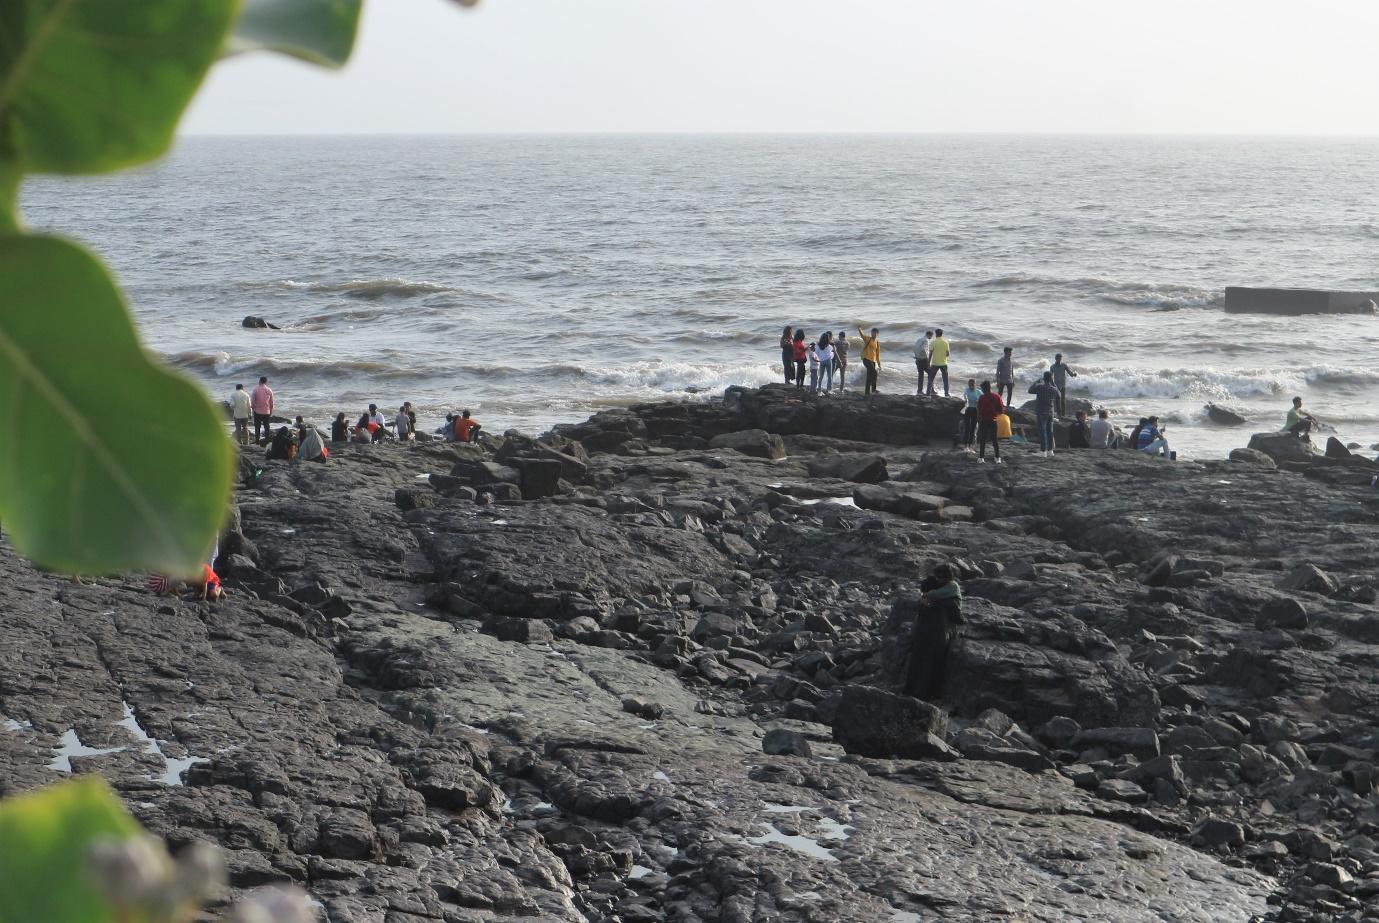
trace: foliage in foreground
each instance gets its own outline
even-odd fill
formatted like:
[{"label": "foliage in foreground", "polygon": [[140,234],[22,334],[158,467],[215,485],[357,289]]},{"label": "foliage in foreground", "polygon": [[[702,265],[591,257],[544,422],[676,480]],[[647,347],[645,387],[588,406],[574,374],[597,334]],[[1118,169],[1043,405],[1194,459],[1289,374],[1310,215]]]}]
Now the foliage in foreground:
[{"label": "foliage in foreground", "polygon": [[140,344],[121,293],[100,261],[72,241],[24,232],[18,209],[18,193],[25,174],[96,174],[147,162],[167,151],[181,115],[214,61],[223,54],[265,48],[329,66],[343,65],[353,45],[362,0],[4,0],[0,5],[0,404],[11,414],[8,434],[0,444],[0,521],[18,549],[43,566],[78,574],[144,569],[176,574],[194,574],[213,546],[229,496],[234,458],[220,415],[198,386],[152,360]]}]

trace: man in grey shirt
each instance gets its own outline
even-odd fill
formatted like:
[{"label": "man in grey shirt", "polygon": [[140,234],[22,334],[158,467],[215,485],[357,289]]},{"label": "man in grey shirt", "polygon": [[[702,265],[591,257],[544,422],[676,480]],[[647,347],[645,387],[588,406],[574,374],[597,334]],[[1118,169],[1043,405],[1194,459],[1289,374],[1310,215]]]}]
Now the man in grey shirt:
[{"label": "man in grey shirt", "polygon": [[1055,360],[1049,369],[1053,374],[1053,380],[1060,393],[1058,404],[1058,412],[1060,416],[1066,415],[1066,402],[1067,380],[1068,376],[1077,377],[1077,373],[1071,369],[1063,360],[1063,355],[1060,353],[1055,355]]},{"label": "man in grey shirt", "polygon": [[834,342],[834,365],[838,375],[840,391],[845,390],[845,378],[848,365],[848,354],[850,346],[845,331],[840,330]]},{"label": "man in grey shirt", "polygon": [[927,330],[924,335],[916,340],[913,351],[918,376],[917,395],[924,393],[926,378],[929,366],[930,346],[934,334],[932,330]]},{"label": "man in grey shirt", "polygon": [[1091,448],[1096,449],[1110,448],[1114,447],[1114,428],[1109,422],[1107,409],[1100,409],[1097,418],[1090,423],[1090,440]]}]

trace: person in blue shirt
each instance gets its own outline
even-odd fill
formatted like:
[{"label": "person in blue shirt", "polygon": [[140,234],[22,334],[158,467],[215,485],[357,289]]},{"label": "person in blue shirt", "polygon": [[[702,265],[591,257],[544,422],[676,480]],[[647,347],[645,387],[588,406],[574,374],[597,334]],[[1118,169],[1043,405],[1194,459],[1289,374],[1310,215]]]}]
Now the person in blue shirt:
[{"label": "person in blue shirt", "polygon": [[1169,446],[1159,426],[1159,417],[1151,416],[1140,430],[1135,446],[1138,451],[1153,455],[1161,455],[1166,458],[1170,456]]},{"label": "person in blue shirt", "polygon": [[1053,372],[1045,372],[1041,381],[1035,383],[1029,389],[1029,393],[1036,396],[1036,424],[1039,437],[1041,457],[1053,457],[1055,448],[1053,426],[1054,416],[1062,396],[1060,391],[1054,383]]},{"label": "person in blue shirt", "polygon": [[969,379],[963,395],[965,402],[965,407],[962,425],[962,444],[963,448],[970,451],[975,441],[978,420],[977,404],[983,393],[977,388],[976,379]]}]

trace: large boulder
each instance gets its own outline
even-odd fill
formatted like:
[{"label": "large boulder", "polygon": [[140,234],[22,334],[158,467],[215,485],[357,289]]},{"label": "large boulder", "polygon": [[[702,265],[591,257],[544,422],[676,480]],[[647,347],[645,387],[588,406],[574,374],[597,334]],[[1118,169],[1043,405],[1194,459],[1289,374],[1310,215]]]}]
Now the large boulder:
[{"label": "large boulder", "polygon": [[928,521],[937,521],[948,502],[945,498],[928,493],[924,489],[891,483],[872,485],[861,485],[854,490],[853,499],[859,508],[890,513],[910,518]]},{"label": "large boulder", "polygon": [[833,737],[848,753],[875,758],[938,759],[952,760],[958,756],[942,739],[947,723],[945,714],[934,706],[909,696],[900,695],[870,686],[855,685],[844,688],[832,725]]},{"label": "large boulder", "polygon": [[1253,434],[1247,447],[1267,454],[1275,463],[1286,462],[1313,461],[1321,454],[1310,440],[1298,437],[1288,432],[1267,432]]},{"label": "large boulder", "polygon": [[1232,449],[1228,456],[1231,461],[1265,469],[1274,469],[1278,466],[1272,457],[1258,449],[1241,447]]},{"label": "large boulder", "polygon": [[554,496],[559,490],[559,485],[563,472],[562,464],[556,459],[523,457],[509,459],[510,466],[518,471],[521,494],[524,500],[533,500]]},{"label": "large boulder", "polygon": [[888,472],[885,458],[871,454],[827,452],[816,456],[809,462],[808,470],[811,477],[820,478],[834,478],[857,483],[873,484],[888,480]]},{"label": "large boulder", "polygon": [[773,460],[785,458],[786,452],[783,441],[780,436],[761,429],[750,429],[718,435],[709,440],[709,447],[730,449],[745,455]]},{"label": "large boulder", "polygon": [[1209,420],[1220,425],[1236,426],[1243,425],[1249,422],[1247,417],[1236,411],[1210,402],[1205,408]]},{"label": "large boulder", "polygon": [[1311,592],[1327,596],[1334,595],[1339,589],[1338,585],[1332,577],[1314,564],[1305,563],[1297,566],[1281,578],[1278,585],[1282,590]]}]

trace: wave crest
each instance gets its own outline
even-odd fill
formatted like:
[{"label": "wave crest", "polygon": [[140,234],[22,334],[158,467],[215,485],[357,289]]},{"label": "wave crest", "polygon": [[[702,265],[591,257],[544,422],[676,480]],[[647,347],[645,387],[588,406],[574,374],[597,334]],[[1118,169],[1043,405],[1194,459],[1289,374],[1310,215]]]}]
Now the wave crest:
[{"label": "wave crest", "polygon": [[400,278],[384,278],[380,279],[359,279],[340,282],[301,282],[289,279],[276,280],[264,283],[249,283],[245,287],[250,289],[265,290],[300,291],[323,294],[340,294],[345,296],[366,299],[377,299],[387,297],[411,297],[455,291],[452,287],[428,281],[413,281]]}]

